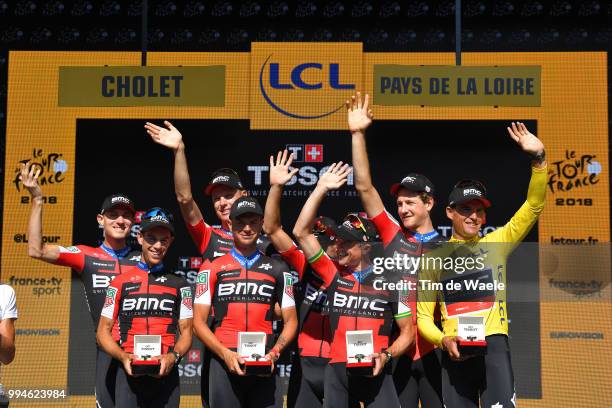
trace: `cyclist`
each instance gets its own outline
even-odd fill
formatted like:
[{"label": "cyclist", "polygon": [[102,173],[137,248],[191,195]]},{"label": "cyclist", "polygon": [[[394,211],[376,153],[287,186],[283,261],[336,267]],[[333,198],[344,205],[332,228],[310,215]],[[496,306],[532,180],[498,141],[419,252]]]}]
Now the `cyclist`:
[{"label": "cyclist", "polygon": [[[97,332],[99,346],[121,363],[122,367],[117,371],[116,390],[116,407],[178,407],[180,400],[179,376],[177,366],[181,359],[190,349],[192,342],[192,328],[193,318],[191,288],[184,279],[175,275],[164,266],[163,260],[174,239],[174,228],[171,222],[172,216],[159,208],[152,208],[142,216],[141,230],[137,237],[138,241],[142,248],[142,260],[113,281],[108,288]],[[159,335],[161,339],[161,355],[152,357],[160,362],[159,374],[155,376],[132,376],[132,362],[135,358],[134,339],[135,335]],[[112,329],[117,322],[120,333],[119,343],[112,335]]]},{"label": "cyclist", "polygon": [[[270,189],[265,206],[264,229],[272,243],[283,259],[298,273],[299,283],[295,285],[296,291],[296,299],[299,315],[298,355],[293,360],[287,395],[287,407],[322,407],[324,394],[324,378],[325,368],[330,360],[330,352],[331,334],[326,304],[327,296],[320,277],[310,268],[303,252],[299,250],[291,238],[282,228],[280,216],[280,202],[284,185],[297,173],[298,169],[290,169],[294,157],[285,150],[278,153],[276,159],[270,156]],[[336,248],[333,233],[336,223],[328,217],[318,217],[315,223],[314,232],[321,243],[330,256],[334,257]]]},{"label": "cyclist", "polygon": [[[360,92],[345,103],[348,111],[348,124],[352,137],[352,157],[354,168],[355,185],[367,214],[379,231],[387,258],[399,254],[417,258],[445,239],[434,229],[430,214],[434,204],[434,185],[427,177],[416,173],[407,174],[399,183],[392,184],[391,195],[395,197],[397,212],[401,225],[386,211],[380,195],[372,183],[365,139],[365,131],[371,125],[373,116],[369,103],[369,94],[362,101]],[[442,407],[440,351],[417,334],[416,347],[396,360],[393,372],[394,383],[402,406],[418,408],[419,401],[428,408]],[[406,280],[416,281],[414,271],[397,271],[403,273]],[[416,313],[412,315],[416,333]],[[414,291],[409,299],[415,301]]]},{"label": "cyclist", "polygon": [[[331,360],[325,371],[325,405],[333,407],[354,405],[360,401],[368,407],[379,407],[400,406],[392,380],[389,362],[407,351],[414,341],[414,331],[409,306],[398,301],[397,292],[376,289],[376,281],[383,282],[379,275],[374,274],[369,253],[372,248],[372,237],[376,235],[375,227],[369,220],[351,214],[334,232],[338,240],[337,263],[341,269],[329,258],[312,232],[312,226],[317,210],[327,193],[342,186],[346,182],[349,171],[348,166],[338,163],[330,166],[327,172],[323,174],[306,202],[294,227],[294,235],[313,269],[321,277],[329,299],[330,326],[332,331]],[[370,356],[374,362],[373,377],[348,376],[346,369],[347,354],[346,343],[346,332],[354,330],[372,330],[374,353]],[[392,344],[390,340],[392,323],[395,319],[400,329],[400,334]]]},{"label": "cyclist", "polygon": [[[515,406],[516,400],[508,340],[508,322],[505,290],[496,290],[487,301],[477,301],[473,299],[460,305],[455,302],[451,309],[444,301],[448,294],[423,290],[419,285],[419,293],[423,293],[423,299],[418,302],[418,329],[422,336],[445,351],[442,362],[443,400],[447,407],[475,407],[482,406]],[[453,232],[450,244],[461,245],[462,252],[486,253],[484,268],[480,268],[477,273],[489,280],[506,284],[506,261],[511,252],[535,224],[544,207],[547,176],[547,168],[543,143],[526,129],[524,123],[513,123],[507,129],[511,138],[532,158],[532,171],[526,201],[513,216],[507,224],[481,238],[479,233],[486,220],[486,210],[491,204],[486,195],[484,184],[474,180],[464,180],[457,183],[450,194],[446,214],[452,222]],[[486,354],[472,357],[461,354],[458,346],[461,339],[458,335],[458,314],[466,314],[470,316],[483,318],[486,343]],[[433,312],[437,302],[439,303],[442,316],[442,332],[434,323]],[[440,281],[443,276],[433,269],[423,271],[424,278]],[[465,279],[468,275],[460,271]]]},{"label": "cyclist", "polygon": [[[229,253],[202,267],[198,275],[196,286],[195,331],[200,340],[214,353],[210,365],[210,406],[215,407],[274,407],[276,382],[275,376],[247,376],[242,366],[246,361],[237,353],[238,332],[262,332],[266,334],[266,360],[271,361],[272,368],[283,350],[292,342],[297,330],[297,318],[293,296],[292,275],[284,262],[264,255],[257,250],[257,239],[263,227],[263,210],[257,201],[250,197],[241,197],[232,204],[230,215],[230,225],[235,245]],[[276,318],[274,310],[277,303],[280,307],[283,323],[283,328],[275,343],[272,328],[272,320]],[[214,314],[214,322],[212,331],[207,322],[212,307]]]},{"label": "cyclist", "polygon": [[[126,239],[129,237],[135,216],[135,208],[132,200],[124,194],[118,193],[106,197],[97,216],[98,224],[103,227],[104,241],[98,248],[84,245],[65,247],[42,242],[42,217],[43,201],[42,190],[37,181],[41,170],[29,163],[22,164],[20,177],[21,181],[32,197],[32,206],[30,214],[28,230],[28,253],[30,257],[54,264],[71,267],[78,275],[84,284],[86,301],[95,327],[97,327],[107,287],[113,279],[121,274],[125,268],[136,263],[140,256],[140,251],[135,251],[126,244]],[[115,406],[115,381],[118,364],[105,352],[97,348],[96,355],[95,393],[97,404],[103,408]],[[117,327],[112,334],[118,340]]]},{"label": "cyclist", "polygon": [[174,154],[174,179],[176,196],[184,221],[193,240],[205,260],[210,260],[224,255],[230,251],[233,245],[232,236],[229,226],[230,222],[229,215],[232,204],[238,198],[247,194],[238,175],[234,170],[227,168],[218,169],[212,175],[210,181],[204,190],[205,194],[211,196],[216,216],[221,222],[221,227],[213,227],[206,223],[200,210],[193,197],[185,152],[186,148],[181,133],[170,122],[164,121],[165,128],[161,127],[149,122],[145,123],[145,128],[155,142],[172,150]]},{"label": "cyclist", "polygon": [[[165,128],[161,127],[149,122],[145,123],[145,128],[153,141],[172,150],[174,155],[174,180],[176,197],[185,223],[193,241],[204,259],[204,264],[228,253],[233,246],[233,240],[229,225],[230,225],[229,213],[232,205],[236,199],[247,194],[238,175],[234,170],[227,168],[218,169],[213,173],[209,182],[203,191],[206,195],[211,196],[213,207],[221,226],[212,226],[205,222],[201,210],[193,198],[190,179],[185,151],[186,148],[181,133],[169,121],[164,121]],[[203,348],[202,353],[202,370],[205,374],[201,376],[201,387],[202,403],[205,408],[209,408],[209,376],[210,354]]]}]

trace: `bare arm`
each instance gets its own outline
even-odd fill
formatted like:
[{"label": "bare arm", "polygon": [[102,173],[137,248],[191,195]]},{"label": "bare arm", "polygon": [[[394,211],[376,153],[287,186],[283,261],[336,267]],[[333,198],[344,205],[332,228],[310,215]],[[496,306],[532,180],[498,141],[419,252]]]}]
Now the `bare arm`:
[{"label": "bare arm", "polygon": [[275,248],[279,252],[284,252],[288,250],[293,246],[293,242],[290,236],[282,229],[280,207],[282,192],[284,185],[297,173],[298,169],[289,169],[293,160],[293,155],[288,155],[288,150],[282,152],[278,151],[276,160],[270,155],[270,189],[265,206],[264,221],[264,230],[267,234]]},{"label": "bare arm", "polygon": [[[174,346],[174,351],[182,356],[188,352],[192,344],[193,328],[193,318],[188,318],[184,319],[180,319],[178,323],[179,329],[179,337]],[[160,368],[159,375],[164,376],[168,375],[176,364],[176,357],[170,352],[160,356]]]},{"label": "bare arm", "polygon": [[204,345],[222,359],[223,359],[230,372],[240,375],[245,375],[245,373],[239,365],[244,364],[244,360],[236,353],[224,346],[218,339],[208,326],[207,322],[210,312],[211,306],[204,304],[194,304],[194,328],[196,335]]},{"label": "bare arm", "polygon": [[354,169],[354,173],[355,187],[359,194],[364,208],[369,218],[373,218],[384,211],[384,205],[378,192],[372,183],[369,162],[366,145],[365,132],[372,122],[373,113],[369,106],[369,95],[366,94],[363,104],[360,93],[358,92],[356,96],[352,96],[351,101],[346,100],[346,105],[348,112],[348,123],[352,138],[352,158]]},{"label": "bare arm", "polygon": [[135,357],[135,356],[124,351],[112,338],[112,328],[115,322],[114,320],[103,316],[101,316],[97,330],[96,337],[98,345],[107,353],[122,363],[126,371],[130,375],[132,375],[131,366],[131,362]]},{"label": "bare arm", "polygon": [[14,321],[15,319],[11,318],[7,318],[0,321],[0,363],[6,365],[10,363],[14,360],[15,354],[15,334]]},{"label": "bare arm", "polygon": [[149,122],[144,125],[148,133],[155,142],[172,150],[174,154],[174,172],[175,194],[184,220],[190,225],[194,225],[200,222],[204,218],[192,195],[190,180],[185,152],[185,146],[183,142],[181,133],[168,121],[164,121],[166,129]]},{"label": "bare arm", "polygon": [[282,352],[295,338],[297,333],[298,321],[297,315],[295,307],[288,307],[281,310],[283,322],[283,328],[276,342],[271,351],[267,354],[267,358],[274,362],[276,361]]},{"label": "bare arm", "polygon": [[23,185],[28,191],[32,198],[32,204],[28,227],[28,255],[33,258],[42,260],[51,263],[55,262],[59,257],[59,246],[50,244],[43,244],[42,239],[42,214],[43,206],[42,191],[38,182],[38,178],[40,174],[40,168],[36,168],[30,164],[22,164],[20,178]]},{"label": "bare arm", "polygon": [[348,175],[351,170],[347,165],[341,162],[332,164],[324,175],[319,180],[315,188],[307,200],[302,209],[294,227],[293,233],[297,240],[307,259],[309,259],[318,254],[322,249],[320,244],[315,236],[312,232],[312,227],[321,203],[325,197],[328,191],[337,189],[346,183]]}]

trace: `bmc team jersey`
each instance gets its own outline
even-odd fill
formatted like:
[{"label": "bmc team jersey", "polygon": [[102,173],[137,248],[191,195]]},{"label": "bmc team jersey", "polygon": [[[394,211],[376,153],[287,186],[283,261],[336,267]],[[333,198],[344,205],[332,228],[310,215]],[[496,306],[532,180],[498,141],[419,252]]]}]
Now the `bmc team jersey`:
[{"label": "bmc team jersey", "polygon": [[[425,234],[420,234],[405,230],[399,224],[385,209],[384,211],[370,220],[375,224],[379,233],[385,249],[384,253],[385,257],[393,257],[398,255],[403,255],[411,257],[419,257],[423,254],[433,249],[446,240],[435,231]],[[408,353],[415,361],[434,349],[434,345],[422,338],[417,331],[415,345]],[[403,275],[403,279],[417,283],[417,276],[416,271],[388,271],[391,273],[399,273]],[[409,293],[411,309],[416,311],[416,292]],[[413,322],[416,327],[417,321],[416,313],[413,313]]]},{"label": "bmc team jersey", "polygon": [[149,271],[146,264],[140,262],[112,281],[106,292],[106,296],[101,315],[116,321],[119,328],[120,337],[119,342],[124,351],[130,353],[134,351],[134,335],[161,335],[162,341],[162,354],[167,353],[173,349],[175,342],[179,320],[193,318],[191,288],[184,279],[173,274],[160,265]]},{"label": "bmc team jersey", "polygon": [[346,362],[346,332],[356,330],[372,330],[375,352],[379,352],[387,348],[390,344],[393,320],[412,316],[409,303],[401,295],[400,291],[388,291],[376,286],[376,281],[384,283],[383,278],[370,270],[358,273],[340,272],[335,264],[322,249],[308,261],[312,267],[322,279],[328,294],[328,310],[332,337],[330,363],[337,363]]},{"label": "bmc team jersey", "polygon": [[223,229],[224,228],[210,226],[203,221],[205,220],[200,220],[197,224],[191,225],[187,222],[187,229],[203,258],[203,259],[211,261],[228,253],[234,247],[233,242],[232,233]]},{"label": "bmc team jersey", "polygon": [[299,308],[299,324],[298,347],[300,351],[300,356],[329,358],[332,337],[327,309],[327,293],[324,288],[323,281],[312,269],[307,262],[305,255],[294,244],[290,249],[280,254],[285,261],[295,269],[298,274],[299,282],[295,285],[296,291],[296,302]]},{"label": "bmc team jersey", "polygon": [[107,289],[112,280],[135,265],[140,259],[140,251],[136,251],[129,247],[116,251],[104,245],[97,247],[91,247],[82,245],[67,247],[59,247],[59,257],[53,264],[70,267],[78,273],[84,285],[87,304],[94,323],[94,327],[97,328]]},{"label": "bmc team jersey", "polygon": [[[486,255],[483,262],[485,267],[474,272],[466,272],[460,275],[454,275],[455,280],[475,276],[482,282],[486,281],[506,284],[506,261],[511,252],[533,227],[544,207],[547,177],[547,168],[533,168],[526,201],[514,215],[507,224],[481,238],[478,236],[468,241],[463,241],[452,238],[449,242],[457,252],[467,250],[473,253]],[[483,316],[485,324],[485,335],[508,334],[508,319],[505,290],[497,290],[483,293],[485,301],[466,300],[464,294],[442,292],[438,293],[428,293],[419,286],[419,291],[427,301],[418,301],[418,331],[430,342],[440,345],[444,336],[457,336],[458,328],[457,319],[459,315]],[[428,279],[435,282],[445,282],[441,271],[432,269],[423,272],[421,279]],[[433,314],[436,304],[434,296],[439,300],[442,317],[443,332],[434,324]]]},{"label": "bmc team jersey", "polygon": [[229,253],[203,266],[197,276],[195,303],[211,305],[214,313],[213,332],[224,346],[231,349],[237,349],[238,332],[250,331],[267,333],[268,348],[274,339],[272,325],[274,318],[274,307],[277,302],[282,309],[295,306],[293,291],[293,279],[288,267],[284,262],[264,255],[258,251],[246,258],[233,249]]}]

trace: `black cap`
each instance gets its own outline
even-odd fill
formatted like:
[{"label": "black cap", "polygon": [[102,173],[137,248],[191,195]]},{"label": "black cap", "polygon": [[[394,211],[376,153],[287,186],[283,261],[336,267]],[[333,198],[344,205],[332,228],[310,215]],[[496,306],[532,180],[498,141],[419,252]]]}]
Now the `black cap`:
[{"label": "black cap", "polygon": [[104,214],[104,213],[112,208],[117,207],[123,207],[129,209],[133,213],[135,213],[135,207],[133,201],[128,197],[124,194],[116,193],[106,197],[103,202],[101,207],[100,214]]},{"label": "black cap", "polygon": [[236,171],[232,169],[228,168],[222,168],[213,172],[212,176],[208,184],[204,190],[205,195],[211,195],[214,187],[218,185],[224,185],[241,190],[245,189],[244,188]]},{"label": "black cap", "polygon": [[247,196],[243,196],[234,201],[230,211],[230,219],[236,219],[242,215],[249,213],[258,215],[263,216],[264,213],[262,208],[259,203],[255,198]]},{"label": "black cap", "polygon": [[148,210],[142,215],[141,220],[141,233],[143,233],[157,227],[162,227],[167,229],[174,235],[175,231],[172,222],[174,217],[170,213],[158,207],[155,207]]},{"label": "black cap", "polygon": [[473,200],[478,200],[482,202],[485,208],[491,207],[491,203],[486,196],[486,189],[482,183],[476,180],[462,180],[455,184],[455,185],[449,196],[449,206],[453,207],[458,204]]},{"label": "black cap", "polygon": [[341,239],[347,241],[371,242],[379,239],[379,234],[374,224],[369,219],[357,214],[352,213],[347,215],[342,223],[336,227],[334,231],[336,236]]},{"label": "black cap", "polygon": [[392,185],[390,191],[391,195],[397,196],[399,189],[402,187],[412,191],[419,192],[424,192],[428,194],[433,195],[434,191],[434,185],[429,179],[424,176],[420,174],[414,173],[410,173],[401,180],[401,182]]}]

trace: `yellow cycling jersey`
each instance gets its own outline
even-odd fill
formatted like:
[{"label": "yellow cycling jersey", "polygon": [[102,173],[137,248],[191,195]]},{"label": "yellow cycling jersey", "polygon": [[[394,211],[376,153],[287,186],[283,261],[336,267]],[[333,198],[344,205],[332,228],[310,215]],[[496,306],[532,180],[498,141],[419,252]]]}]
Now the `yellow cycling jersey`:
[{"label": "yellow cycling jersey", "polygon": [[[546,167],[540,168],[533,167],[526,201],[514,215],[507,224],[481,238],[477,236],[467,241],[451,238],[448,244],[437,253],[432,252],[431,256],[439,258],[452,250],[456,258],[458,252],[469,252],[472,257],[480,257],[480,264],[475,272],[468,271],[463,274],[452,273],[452,277],[439,269],[424,267],[419,275],[417,317],[419,333],[428,341],[439,346],[444,336],[457,336],[457,319],[460,315],[483,316],[485,324],[485,335],[500,334],[508,334],[508,314],[505,290],[490,290],[490,286],[499,287],[506,285],[506,261],[511,252],[525,237],[536,222],[543,209],[545,202],[547,171]],[[446,290],[448,281],[453,280],[450,287],[458,281],[466,281],[473,277],[472,282],[477,281],[490,284],[487,289],[467,291],[461,290]],[[440,304],[443,332],[434,324],[434,313],[436,302]],[[443,285],[444,290],[434,290],[426,286],[426,282],[439,282]],[[477,300],[470,296],[478,296]]]}]

